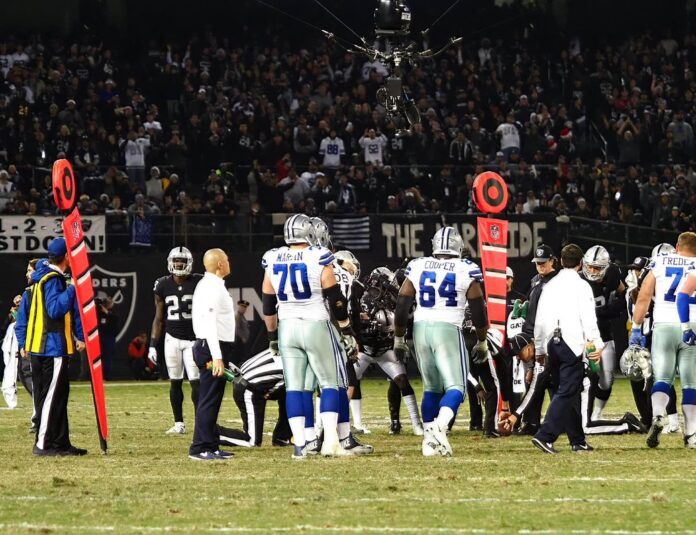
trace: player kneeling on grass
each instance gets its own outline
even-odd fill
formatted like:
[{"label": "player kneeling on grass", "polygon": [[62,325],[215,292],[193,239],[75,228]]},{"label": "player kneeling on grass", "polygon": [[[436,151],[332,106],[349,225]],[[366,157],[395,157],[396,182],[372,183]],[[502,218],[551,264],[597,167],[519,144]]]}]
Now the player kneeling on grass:
[{"label": "player kneeling on grass", "polygon": [[404,339],[410,309],[415,298],[416,302],[414,317],[414,343],[416,356],[423,380],[422,416],[424,424],[422,451],[424,456],[452,456],[452,450],[446,435],[447,427],[463,401],[467,376],[467,354],[461,330],[466,306],[468,301],[478,341],[473,351],[484,354],[488,352],[487,337],[488,320],[480,282],[482,274],[479,268],[471,261],[461,258],[464,243],[457,230],[451,227],[444,227],[437,232],[432,240],[433,256],[414,259],[405,270],[406,279],[401,287],[396,304],[394,349],[398,357],[409,350]]}]

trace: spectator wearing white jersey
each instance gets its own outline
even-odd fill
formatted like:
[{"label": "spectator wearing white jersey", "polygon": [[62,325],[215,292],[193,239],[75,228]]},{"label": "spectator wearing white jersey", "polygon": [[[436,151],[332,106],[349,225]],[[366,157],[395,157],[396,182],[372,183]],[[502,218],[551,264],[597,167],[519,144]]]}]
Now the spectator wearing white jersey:
[{"label": "spectator wearing white jersey", "polygon": [[364,160],[366,164],[371,163],[379,167],[382,167],[384,159],[384,150],[387,144],[387,139],[385,135],[371,127],[370,129],[366,129],[364,135],[360,138],[359,143],[360,147],[364,149]]},{"label": "spectator wearing white jersey", "polygon": [[137,183],[141,189],[141,192],[146,193],[145,176],[145,154],[150,145],[149,137],[145,136],[138,136],[135,131],[131,130],[128,134],[127,140],[122,143],[121,148],[125,156],[126,170],[131,183]]},{"label": "spectator wearing white jersey", "polygon": [[500,139],[500,148],[505,157],[506,161],[510,160],[511,155],[520,153],[521,147],[521,143],[520,134],[513,114],[509,113],[506,118],[506,122],[499,125],[496,130],[496,134]]},{"label": "spectator wearing white jersey", "polygon": [[328,136],[323,139],[320,144],[319,153],[323,158],[323,166],[326,168],[338,168],[341,164],[341,157],[345,155],[345,148],[343,140],[338,137],[335,130],[331,130]]}]

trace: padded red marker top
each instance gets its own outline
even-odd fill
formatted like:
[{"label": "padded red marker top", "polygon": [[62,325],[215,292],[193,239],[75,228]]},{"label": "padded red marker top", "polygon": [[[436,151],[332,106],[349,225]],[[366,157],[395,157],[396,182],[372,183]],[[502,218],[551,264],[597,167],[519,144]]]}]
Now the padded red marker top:
[{"label": "padded red marker top", "polygon": [[59,159],[54,162],[52,174],[52,182],[54,197],[57,206],[61,211],[68,212],[72,209],[76,202],[76,196],[77,192],[74,174],[71,163],[66,159]]},{"label": "padded red marker top", "polygon": [[484,213],[496,214],[502,212],[507,206],[509,198],[508,189],[504,179],[497,173],[491,171],[487,171],[478,175],[475,179],[473,185],[473,196],[476,206]]}]

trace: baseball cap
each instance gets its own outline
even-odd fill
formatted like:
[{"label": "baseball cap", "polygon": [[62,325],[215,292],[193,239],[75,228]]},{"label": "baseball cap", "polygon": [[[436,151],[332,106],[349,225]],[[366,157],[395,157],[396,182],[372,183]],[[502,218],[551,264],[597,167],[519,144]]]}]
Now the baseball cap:
[{"label": "baseball cap", "polygon": [[506,269],[506,278],[514,278],[514,273],[511,267],[507,266]]},{"label": "baseball cap", "polygon": [[525,347],[532,342],[533,338],[529,334],[523,333],[519,333],[509,339],[510,346],[512,350],[515,354],[519,353]]},{"label": "baseball cap", "polygon": [[60,237],[58,238],[54,238],[49,244],[47,248],[49,258],[58,258],[63,256],[67,254],[67,246],[64,238]]},{"label": "baseball cap", "polygon": [[645,267],[649,261],[650,260],[646,257],[639,256],[639,257],[634,258],[633,262],[627,266],[627,269],[637,270],[641,270],[645,268]]},{"label": "baseball cap", "polygon": [[539,263],[545,262],[549,260],[553,257],[553,251],[551,247],[547,245],[542,244],[536,248],[532,262]]}]

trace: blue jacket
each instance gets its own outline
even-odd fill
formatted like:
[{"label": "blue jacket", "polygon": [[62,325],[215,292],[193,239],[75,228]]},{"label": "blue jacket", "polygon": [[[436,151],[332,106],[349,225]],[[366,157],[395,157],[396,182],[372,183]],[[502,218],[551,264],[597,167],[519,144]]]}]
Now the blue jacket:
[{"label": "blue jacket", "polygon": [[[75,292],[75,287],[71,285],[67,286],[63,277],[54,277],[44,282],[44,301],[47,314],[52,319],[59,319],[65,316],[68,312],[72,312],[74,336],[82,342],[84,338],[79,311],[79,305]],[[32,290],[36,284],[48,273],[53,270],[44,258],[37,263],[36,269],[32,276],[32,285],[24,292],[17,315],[15,330],[18,341],[18,347],[24,348],[26,344],[27,325],[30,313]],[[51,332],[47,334],[45,351],[38,356],[57,357],[66,356],[66,350],[63,333]]]}]

